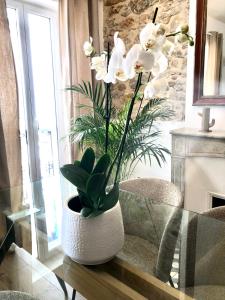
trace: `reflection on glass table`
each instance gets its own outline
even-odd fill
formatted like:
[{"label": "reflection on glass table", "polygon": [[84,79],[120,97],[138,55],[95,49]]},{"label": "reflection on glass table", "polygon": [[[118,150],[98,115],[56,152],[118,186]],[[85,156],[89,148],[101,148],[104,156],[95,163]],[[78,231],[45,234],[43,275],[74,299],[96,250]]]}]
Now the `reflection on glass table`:
[{"label": "reflection on glass table", "polygon": [[[150,275],[158,278],[168,286],[172,286],[197,299],[224,300],[225,290],[225,222],[166,204],[156,202],[125,191],[120,191],[120,202],[122,210],[126,237],[124,247],[113,261],[105,264],[94,269],[97,273],[102,270],[123,284],[131,284],[131,288],[145,297],[139,299],[148,299],[150,295],[150,290],[142,280],[148,280]],[[79,267],[67,257],[64,256],[61,246],[61,224],[63,201],[75,193],[74,187],[63,178],[57,176],[31,184],[32,196],[29,207],[23,207],[18,204],[22,202],[22,192],[20,187],[0,192],[0,204],[1,208],[0,219],[2,225],[0,235],[3,241],[7,232],[15,233],[7,237],[14,236],[16,244],[26,250],[46,267],[71,285],[71,272]],[[137,286],[137,282],[126,277],[128,273],[134,275],[141,274],[141,280],[143,287]],[[183,295],[177,294],[172,299],[180,299]],[[125,267],[126,271],[121,271],[118,266]],[[15,208],[15,201],[18,201]],[[2,256],[5,251],[1,251]],[[93,266],[89,271],[93,271]],[[9,239],[9,245],[12,240]]]}]

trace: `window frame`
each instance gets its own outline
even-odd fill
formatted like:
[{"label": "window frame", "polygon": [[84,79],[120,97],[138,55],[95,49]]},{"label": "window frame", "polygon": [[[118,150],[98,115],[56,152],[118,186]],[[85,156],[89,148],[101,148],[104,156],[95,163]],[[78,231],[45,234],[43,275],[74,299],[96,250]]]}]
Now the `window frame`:
[{"label": "window frame", "polygon": [[60,99],[60,68],[59,70],[60,62],[59,51],[54,50],[59,49],[58,32],[58,26],[57,11],[51,9],[47,6],[43,7],[27,1],[7,0],[7,8],[11,8],[17,10],[18,22],[18,33],[21,46],[21,54],[23,69],[23,77],[24,91],[23,91],[25,103],[24,102],[25,114],[25,121],[27,125],[27,134],[29,158],[30,180],[33,181],[39,180],[41,176],[38,147],[38,125],[36,120],[34,92],[32,74],[31,53],[29,36],[28,15],[30,13],[40,16],[45,17],[49,19],[51,39],[51,51],[52,57],[53,77],[56,123],[57,140],[58,152],[58,159],[62,151],[58,136],[63,131],[60,126],[62,117],[61,114],[63,108]]},{"label": "window frame", "polygon": [[[28,149],[30,177],[31,182],[39,181],[41,177],[40,163],[38,162],[39,158],[38,143],[38,132],[37,123],[35,120],[35,104],[33,83],[32,76],[31,51],[29,38],[28,13],[36,14],[37,15],[48,18],[50,23],[51,45],[53,76],[55,106],[56,126],[57,137],[61,129],[62,111],[63,106],[60,95],[60,61],[59,52],[55,48],[59,50],[57,11],[50,9],[47,7],[41,7],[32,3],[28,3],[27,1],[11,0],[6,1],[7,8],[9,8],[17,10],[18,32],[18,37],[21,47],[22,71],[20,75],[22,76],[23,92],[22,90],[24,104],[23,105],[25,112],[24,114],[27,131]],[[40,259],[45,259],[45,253],[38,253],[39,244],[42,243],[42,249],[44,242],[44,247],[48,248],[51,245],[50,253],[54,253],[54,246],[58,244],[58,240],[53,242],[43,241],[43,239],[36,235],[36,230],[32,229],[32,252],[35,256],[39,256]],[[32,197],[35,197],[35,193],[42,191],[38,182],[30,184],[32,191]],[[39,226],[35,212],[31,214],[31,226],[35,227]],[[39,203],[36,201],[42,201],[42,197],[38,193],[38,197],[35,198],[35,204],[38,208]],[[57,138],[58,156],[60,158],[60,148],[61,144]],[[34,204],[33,202],[30,203],[30,208],[32,208]]]}]

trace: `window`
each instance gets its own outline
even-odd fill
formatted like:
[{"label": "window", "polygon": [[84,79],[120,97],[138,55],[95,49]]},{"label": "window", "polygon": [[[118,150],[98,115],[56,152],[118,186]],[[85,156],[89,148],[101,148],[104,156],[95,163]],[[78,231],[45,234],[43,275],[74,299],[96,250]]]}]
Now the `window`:
[{"label": "window", "polygon": [[58,93],[59,89],[57,85],[57,67],[60,63],[57,61],[58,51],[58,47],[55,36],[56,22],[56,17],[54,13],[47,10],[42,10],[39,8],[18,2],[10,1],[7,9],[16,67],[19,91],[20,113],[20,125],[22,146],[23,166],[24,179],[29,177],[32,181],[47,177],[55,174],[58,167],[57,120],[57,111]]},{"label": "window", "polygon": [[[60,211],[61,207],[60,198],[60,185],[56,183],[59,166],[58,157],[57,121],[60,109],[59,92],[59,57],[57,33],[57,11],[42,8],[20,1],[7,1],[7,12],[15,61],[18,85],[20,112],[19,110],[23,177],[23,182],[25,198],[25,204],[38,207],[44,207],[49,220],[56,214],[60,217]],[[49,245],[57,241],[59,232],[59,228],[50,228],[48,223],[46,224],[49,240]],[[30,182],[36,181],[42,179],[42,195],[35,195],[35,185],[30,185]]]}]

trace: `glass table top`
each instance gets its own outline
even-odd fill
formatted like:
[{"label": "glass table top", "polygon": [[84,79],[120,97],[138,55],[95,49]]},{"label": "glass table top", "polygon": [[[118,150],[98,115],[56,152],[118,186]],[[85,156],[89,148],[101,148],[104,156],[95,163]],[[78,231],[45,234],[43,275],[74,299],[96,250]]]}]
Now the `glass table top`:
[{"label": "glass table top", "polygon": [[[153,275],[168,284],[187,293],[196,299],[208,299],[204,296],[212,292],[210,300],[221,299],[219,295],[225,295],[225,223],[221,221],[163,203],[161,203],[121,190],[120,195],[120,200],[126,237],[123,249],[116,256],[143,271]],[[31,183],[27,193],[23,194],[21,186],[0,191],[0,242],[3,243],[4,239],[14,223],[16,244],[24,249],[49,270],[53,271],[62,266],[65,258],[61,245],[61,233],[62,210],[65,200],[76,193],[76,188],[61,176],[55,176],[45,180]]]}]

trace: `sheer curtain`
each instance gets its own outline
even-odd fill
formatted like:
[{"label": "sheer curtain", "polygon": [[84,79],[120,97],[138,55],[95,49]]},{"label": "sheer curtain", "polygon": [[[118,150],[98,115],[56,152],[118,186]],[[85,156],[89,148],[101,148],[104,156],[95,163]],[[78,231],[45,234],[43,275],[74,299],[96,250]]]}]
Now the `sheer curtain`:
[{"label": "sheer curtain", "polygon": [[[60,42],[61,58],[62,88],[70,86],[74,84],[80,83],[84,80],[92,81],[92,76],[89,65],[89,59],[86,58],[83,52],[83,45],[84,41],[88,40],[91,35],[94,39],[94,45],[97,51],[100,49],[100,43],[102,43],[102,18],[103,0],[60,0],[59,5]],[[77,94],[67,92],[63,92],[63,100],[65,104],[65,109],[64,113],[65,117],[64,121],[66,124],[68,134],[69,130],[69,126],[71,118],[77,117],[84,112],[77,107],[80,104],[86,104],[90,105],[89,100],[84,98]],[[79,154],[79,148],[73,145],[67,149],[67,153],[73,161]]]},{"label": "sheer curtain", "polygon": [[219,95],[220,91],[221,71],[222,58],[223,48],[223,34],[219,33],[215,31],[210,31],[206,36],[206,47],[205,64],[204,85],[204,95]]},{"label": "sheer curtain", "polygon": [[[0,196],[0,206],[2,210],[6,206],[10,207],[12,211],[18,210],[22,204],[22,177],[21,156],[21,152],[19,132],[19,115],[18,98],[16,76],[9,29],[6,10],[6,4],[4,0],[0,1]],[[4,234],[5,220],[1,214],[0,223],[0,237]],[[11,191],[6,189],[11,188]]]},{"label": "sheer curtain", "polygon": [[[5,1],[0,1],[0,78],[0,137],[1,141],[0,152],[0,162],[1,166],[0,179],[0,189],[19,186],[22,184],[21,150],[19,132],[19,117],[18,94],[16,76],[11,42],[6,10],[6,6]],[[19,203],[13,203],[16,206],[21,204]]]}]

